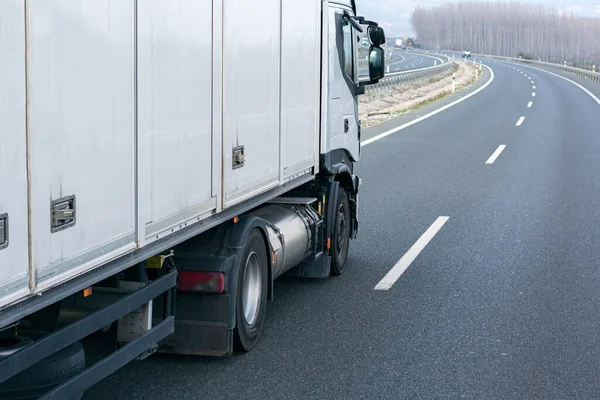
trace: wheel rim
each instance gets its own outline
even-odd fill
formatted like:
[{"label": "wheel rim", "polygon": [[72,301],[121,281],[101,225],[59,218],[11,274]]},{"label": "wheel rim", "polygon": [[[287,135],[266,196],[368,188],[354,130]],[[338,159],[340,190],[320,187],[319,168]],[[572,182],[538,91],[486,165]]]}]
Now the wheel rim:
[{"label": "wheel rim", "polygon": [[244,277],[242,299],[242,303],[244,318],[247,324],[251,326],[255,323],[258,317],[261,299],[262,286],[260,260],[258,256],[254,251],[247,258]]},{"label": "wheel rim", "polygon": [[336,245],[338,254],[342,258],[344,254],[346,249],[346,244],[348,233],[347,234],[346,224],[347,226],[345,207],[342,203],[338,208],[338,212],[337,221],[338,219],[336,237],[337,235],[337,241]]}]

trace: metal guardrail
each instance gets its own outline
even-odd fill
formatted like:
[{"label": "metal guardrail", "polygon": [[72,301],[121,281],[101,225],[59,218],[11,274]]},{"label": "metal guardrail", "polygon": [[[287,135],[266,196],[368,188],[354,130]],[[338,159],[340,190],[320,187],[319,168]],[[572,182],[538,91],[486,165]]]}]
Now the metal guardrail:
[{"label": "metal guardrail", "polygon": [[427,57],[440,59],[444,62],[449,62],[454,59],[446,54],[434,53],[432,53],[428,51],[423,51],[411,50],[410,52],[414,53],[415,54],[427,56]]},{"label": "metal guardrail", "polygon": [[[414,51],[413,53],[433,57],[440,59],[443,62],[434,66],[411,70],[392,73],[387,73],[385,77],[379,81],[379,83],[374,85],[370,85],[366,87],[367,92],[372,92],[396,86],[403,86],[423,81],[448,71],[453,67],[452,58],[445,55],[437,54],[434,55],[423,52],[418,52]],[[359,69],[368,69],[368,60],[359,60]],[[390,60],[392,57],[393,49],[386,49],[386,60]]]},{"label": "metal guardrail", "polygon": [[451,62],[447,62],[435,66],[412,70],[393,73],[388,74],[375,85],[370,85],[366,87],[367,92],[377,91],[395,86],[402,86],[426,80],[443,73],[451,69],[454,64]]},{"label": "metal guardrail", "polygon": [[537,66],[565,72],[579,76],[600,83],[600,73],[574,67],[558,64],[547,62],[539,61],[517,58],[497,56],[485,55],[478,55],[481,57],[499,60],[503,61],[514,62],[525,64],[537,65]]},{"label": "metal guardrail", "polygon": [[[510,57],[479,54],[471,54],[473,56],[497,60],[531,65],[569,73],[600,83],[600,73],[565,65],[541,61]],[[454,54],[454,52],[447,51],[452,54]]]}]

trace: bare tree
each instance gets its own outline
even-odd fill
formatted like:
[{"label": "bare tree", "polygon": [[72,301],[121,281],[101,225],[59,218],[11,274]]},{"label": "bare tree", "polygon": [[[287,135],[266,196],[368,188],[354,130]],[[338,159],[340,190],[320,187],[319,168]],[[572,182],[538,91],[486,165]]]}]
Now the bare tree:
[{"label": "bare tree", "polygon": [[572,14],[561,13],[554,8],[541,5],[528,4],[515,0],[501,2],[491,1],[474,1],[470,0],[430,7],[417,6],[411,17],[411,22],[421,45],[427,48],[436,49],[459,50],[469,49],[476,53],[530,58],[562,63],[566,61],[570,64],[590,69],[592,64],[600,65],[600,19],[579,17]]}]

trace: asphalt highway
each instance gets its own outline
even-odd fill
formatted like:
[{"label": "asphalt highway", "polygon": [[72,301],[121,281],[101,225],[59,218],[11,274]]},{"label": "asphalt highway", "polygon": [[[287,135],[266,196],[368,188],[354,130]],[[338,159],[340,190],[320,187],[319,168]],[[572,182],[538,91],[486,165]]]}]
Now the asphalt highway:
[{"label": "asphalt highway", "polygon": [[[392,54],[392,58],[386,61],[386,69],[389,68],[389,73],[403,72],[413,70],[429,67],[440,64],[445,61],[445,58],[439,56],[393,49]],[[359,68],[359,77],[367,79],[368,75],[368,68]]]},{"label": "asphalt highway", "polygon": [[440,64],[443,60],[443,58],[439,58],[434,55],[427,55],[419,53],[409,52],[411,51],[393,50],[393,58],[386,65],[390,66],[390,72],[398,72],[434,66],[435,63]]},{"label": "asphalt highway", "polygon": [[[600,398],[600,239],[600,104],[598,87],[590,87],[590,94],[558,76],[527,67],[488,61],[493,73],[487,72],[483,79],[494,79],[472,97],[417,123],[390,134],[374,129],[363,133],[365,144],[357,173],[362,177],[359,238],[352,243],[348,272],[342,277],[323,281],[283,280],[276,282],[261,343],[255,351],[228,359],[204,359],[155,355],[144,361],[131,363],[87,392],[85,399],[407,399],[587,399]],[[412,65],[421,55],[399,52],[394,57],[400,67]]]}]

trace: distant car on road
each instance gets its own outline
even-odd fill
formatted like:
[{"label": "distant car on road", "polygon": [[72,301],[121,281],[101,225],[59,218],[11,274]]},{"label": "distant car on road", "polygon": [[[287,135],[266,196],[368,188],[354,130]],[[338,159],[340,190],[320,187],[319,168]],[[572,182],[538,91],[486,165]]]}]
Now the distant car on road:
[{"label": "distant car on road", "polygon": [[465,50],[462,56],[464,58],[469,58],[471,57],[471,53],[470,50]]}]

